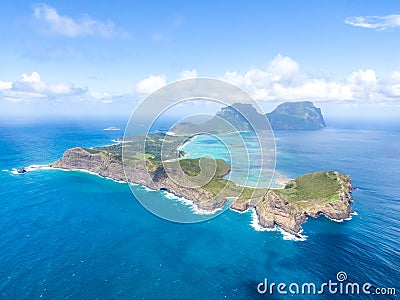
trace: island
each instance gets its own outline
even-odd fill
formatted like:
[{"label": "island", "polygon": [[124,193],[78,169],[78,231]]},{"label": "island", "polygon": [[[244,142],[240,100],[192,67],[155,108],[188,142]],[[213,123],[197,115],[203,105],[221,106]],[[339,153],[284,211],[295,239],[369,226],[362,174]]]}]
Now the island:
[{"label": "island", "polygon": [[[209,132],[218,133],[230,132],[233,128],[238,131],[271,130],[319,130],[325,128],[326,125],[320,108],[315,107],[311,101],[302,101],[300,102],[285,102],[277,106],[275,110],[264,115],[256,110],[251,104],[245,103],[235,103],[230,106],[223,107],[209,120],[200,124],[194,124],[190,122],[184,122],[177,124],[171,134],[187,134],[191,132],[205,131]],[[232,126],[225,126],[221,125],[220,119],[226,120]],[[266,128],[265,118],[269,120],[270,128]]]},{"label": "island", "polygon": [[275,110],[270,113],[267,113],[266,115],[270,123],[273,130],[318,130],[326,127],[326,125],[323,117],[320,108],[315,107],[313,103],[309,101],[303,101],[301,102],[286,102],[279,105]]},{"label": "island", "polygon": [[[349,218],[352,211],[350,204],[353,200],[351,196],[352,186],[350,177],[335,171],[329,171],[310,173],[288,182],[282,188],[268,189],[245,187],[237,184],[224,178],[231,170],[229,165],[223,160],[204,157],[200,158],[186,158],[180,147],[182,138],[178,136],[171,136],[160,132],[147,135],[139,135],[131,137],[122,143],[101,147],[88,148],[78,147],[67,150],[59,160],[51,164],[49,167],[72,170],[86,170],[114,180],[138,184],[157,190],[164,190],[189,200],[201,210],[214,211],[222,208],[234,196],[234,200],[231,204],[232,210],[243,212],[250,209],[256,212],[259,224],[266,228],[272,228],[276,226],[297,237],[301,237],[302,225],[308,217],[315,218],[322,215],[330,219],[338,221]],[[194,177],[200,173],[201,169],[211,168],[216,162],[216,170],[211,180],[202,186],[196,188],[179,185],[167,175],[176,174],[182,170],[186,175]],[[179,159],[161,158],[161,148],[165,144],[178,152]],[[123,164],[122,147],[126,147],[130,143],[130,154]],[[146,143],[145,152],[141,152],[140,145]],[[126,176],[124,171],[132,175],[127,180]],[[168,144],[164,141],[168,137]]]},{"label": "island", "polygon": [[302,101],[300,102],[285,102],[279,105],[271,112],[264,115],[256,111],[256,109],[250,104],[236,103],[231,106],[223,107],[216,115],[227,120],[241,129],[246,131],[250,130],[248,123],[239,112],[243,113],[251,122],[252,127],[263,129],[263,119],[268,118],[272,130],[317,130],[326,127],[326,125],[320,108],[315,107],[311,101]]},{"label": "island", "polygon": [[118,131],[121,129],[113,126],[110,127],[104,128],[105,131]]}]

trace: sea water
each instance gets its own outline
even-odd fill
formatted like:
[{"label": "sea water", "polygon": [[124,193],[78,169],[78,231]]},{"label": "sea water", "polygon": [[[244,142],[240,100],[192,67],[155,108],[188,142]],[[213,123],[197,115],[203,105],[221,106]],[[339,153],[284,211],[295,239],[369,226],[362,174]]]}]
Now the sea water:
[{"label": "sea water", "polygon": [[[84,299],[284,299],[288,296],[258,294],[256,286],[266,278],[271,282],[324,282],[335,279],[339,271],[346,272],[350,282],[368,282],[381,287],[396,287],[399,292],[400,242],[400,159],[399,131],[393,130],[330,128],[319,131],[277,132],[277,171],[291,179],[308,171],[335,170],[350,175],[355,186],[353,207],[357,214],[352,216],[352,220],[336,223],[324,218],[310,219],[303,225],[305,241],[297,241],[279,231],[257,231],[254,227],[254,214],[250,211],[242,214],[229,210],[214,219],[194,224],[177,224],[160,219],[143,208],[133,196],[127,184],[119,183],[86,173],[37,168],[27,173],[18,175],[11,171],[21,166],[45,165],[59,158],[65,149],[79,145],[87,147],[109,144],[124,133],[102,130],[109,126],[124,127],[123,122],[92,121],[76,123],[66,122],[39,124],[0,126],[0,299],[58,299],[63,298]],[[159,197],[175,202],[159,192],[147,191],[138,185],[149,198]]]}]

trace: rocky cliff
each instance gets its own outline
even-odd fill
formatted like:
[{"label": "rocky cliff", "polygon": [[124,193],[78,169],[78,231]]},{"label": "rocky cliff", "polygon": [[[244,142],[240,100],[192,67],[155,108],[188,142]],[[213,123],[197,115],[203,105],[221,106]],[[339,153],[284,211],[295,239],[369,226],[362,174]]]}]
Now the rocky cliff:
[{"label": "rocky cliff", "polygon": [[232,208],[241,211],[254,208],[258,216],[259,224],[266,228],[273,228],[277,226],[289,233],[299,237],[302,229],[301,225],[306,221],[308,217],[316,218],[322,215],[330,219],[338,221],[349,218],[353,211],[350,204],[353,200],[351,196],[352,186],[350,177],[334,171],[329,172],[317,172],[304,175],[291,182],[286,185],[285,189],[281,189],[269,190],[263,198],[259,201],[240,201],[233,203]]},{"label": "rocky cliff", "polygon": [[[68,149],[59,160],[51,164],[50,167],[62,169],[75,170],[86,170],[117,181],[128,181],[134,184],[140,184],[149,188],[159,190],[165,190],[174,194],[179,197],[183,197],[194,202],[200,209],[209,210],[214,210],[222,207],[226,202],[227,198],[215,197],[211,192],[206,189],[200,188],[190,188],[179,185],[168,177],[162,164],[158,162],[146,159],[145,163],[139,159],[133,159],[125,164],[125,172],[129,175],[127,180],[125,175],[121,156],[120,154],[103,150],[90,149],[79,147]],[[229,170],[229,166],[219,173],[217,169],[218,178],[223,177]],[[169,168],[169,172],[174,172],[173,168]]]}]

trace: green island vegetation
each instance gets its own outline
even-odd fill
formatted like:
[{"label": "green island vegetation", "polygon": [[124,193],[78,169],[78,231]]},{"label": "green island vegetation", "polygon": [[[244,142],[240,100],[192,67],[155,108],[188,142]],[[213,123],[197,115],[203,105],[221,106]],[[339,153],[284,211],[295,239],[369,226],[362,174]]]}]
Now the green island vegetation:
[{"label": "green island vegetation", "polygon": [[[117,161],[122,161],[121,151],[124,146],[130,154],[125,156],[128,161],[145,159],[149,170],[155,170],[162,166],[161,155],[161,147],[167,148],[166,153],[174,153],[174,158],[178,157],[179,166],[187,176],[197,176],[201,172],[200,163],[200,158],[184,158],[184,152],[178,149],[183,140],[182,136],[168,136],[164,133],[157,132],[153,134],[133,136],[118,144],[100,147],[88,148],[83,148],[91,154],[101,153],[108,156]],[[313,203],[331,202],[339,199],[339,193],[347,176],[333,171],[327,172],[319,172],[303,175],[287,183],[283,189],[272,189],[276,194],[286,199],[292,203],[299,203],[303,205],[308,202]],[[230,170],[230,166],[224,160],[220,159],[213,160],[212,158],[203,157],[203,168],[213,168],[216,163],[215,173],[212,179],[206,184],[202,188],[214,195],[218,195],[223,191],[223,196],[228,197],[233,195],[237,197],[237,203],[243,203],[253,198],[262,198],[268,191],[268,189],[257,189],[249,187],[238,186],[233,182],[223,178]],[[176,161],[164,161],[165,165],[173,168]],[[146,152],[142,152],[144,148]]]},{"label": "green island vegetation", "polygon": [[345,175],[336,173],[335,171],[330,171],[326,172],[321,172],[311,173],[300,176],[294,180],[290,181],[285,185],[284,189],[280,189],[275,192],[290,201],[318,201],[337,200],[339,197],[338,191],[340,190],[341,184],[340,178],[345,179]]}]

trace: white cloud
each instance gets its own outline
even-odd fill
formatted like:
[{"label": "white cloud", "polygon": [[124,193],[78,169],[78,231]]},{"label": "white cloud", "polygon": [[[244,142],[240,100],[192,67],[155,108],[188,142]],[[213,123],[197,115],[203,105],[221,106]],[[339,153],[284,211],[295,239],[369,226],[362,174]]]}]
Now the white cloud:
[{"label": "white cloud", "polygon": [[287,56],[283,56],[279,53],[271,62],[268,67],[268,70],[273,74],[277,75],[281,79],[289,80],[296,76],[299,71],[299,67],[298,65],[294,60]]},{"label": "white cloud", "polygon": [[391,85],[389,91],[388,89],[388,93],[391,93],[393,97],[400,97],[400,72],[398,71],[396,71],[391,74],[390,82],[391,80]]},{"label": "white cloud", "polygon": [[45,33],[70,37],[87,36],[99,36],[108,38],[114,36],[118,33],[115,28],[115,25],[111,22],[104,23],[93,19],[88,15],[84,15],[77,19],[73,19],[72,17],[60,15],[55,8],[49,6],[43,3],[41,3],[34,6],[33,16],[37,23],[40,27],[41,31]]},{"label": "white cloud", "polygon": [[345,21],[345,23],[353,26],[366,28],[370,29],[374,29],[380,31],[386,30],[390,28],[400,27],[400,15],[392,14],[394,15],[382,16],[359,16],[347,18]]},{"label": "white cloud", "polygon": [[348,77],[347,81],[353,83],[359,83],[372,84],[376,84],[377,82],[375,71],[371,69],[367,69],[369,70],[361,70],[355,71]]},{"label": "white cloud", "polygon": [[309,79],[301,84],[294,86],[286,86],[276,83],[273,86],[271,94],[273,95],[273,100],[279,100],[281,99],[286,101],[309,100],[348,100],[352,98],[351,88],[342,83],[332,82],[328,82],[322,79]]},{"label": "white cloud", "polygon": [[1,90],[10,89],[12,86],[12,82],[8,82],[2,81],[0,79],[0,92]]},{"label": "white cloud", "polygon": [[136,88],[136,92],[143,95],[147,95],[164,86],[167,84],[165,75],[153,76],[155,75],[150,75],[150,76],[144,79],[137,84]]},{"label": "white cloud", "polygon": [[347,79],[347,83],[351,90],[352,94],[352,99],[363,99],[367,101],[370,100],[377,99],[380,97],[377,94],[379,91],[378,81],[376,77],[375,71],[371,69],[366,70],[358,70],[353,72]]},{"label": "white cloud", "polygon": [[396,72],[393,72],[391,76],[392,78],[392,79],[396,80],[400,80],[400,72],[398,71],[394,71]]},{"label": "white cloud", "polygon": [[57,99],[68,96],[84,95],[87,89],[81,88],[77,88],[71,85],[60,83],[49,83],[41,81],[40,74],[33,71],[31,75],[26,74],[22,74],[22,80],[13,82],[5,82],[0,81],[0,98],[3,99],[16,102],[23,101],[30,101],[40,99]]},{"label": "white cloud", "polygon": [[181,71],[178,77],[178,80],[186,79],[190,78],[194,78],[197,77],[197,71],[194,69],[190,70],[185,70]]},{"label": "white cloud", "polygon": [[[249,93],[257,101],[300,101],[304,100],[319,101],[334,101],[338,103],[378,104],[385,103],[400,103],[400,71],[395,71],[385,77],[379,77],[373,69],[351,71],[348,76],[339,81],[316,76],[312,77],[300,73],[298,64],[290,57],[277,56],[269,63],[265,69],[259,69],[253,68],[242,74],[235,71],[226,71],[221,78],[240,87]],[[166,85],[168,81],[166,75],[152,75],[138,82],[133,95],[128,93],[117,95],[107,92],[98,92],[64,83],[49,83],[42,80],[40,74],[35,71],[30,74],[23,74],[21,79],[13,82],[5,81],[0,81],[0,100],[7,100],[13,102],[31,102],[35,100],[45,101],[62,102],[68,103],[76,101],[98,104],[130,104]],[[194,68],[193,70],[184,70],[177,75],[178,78],[190,78],[198,76]]]},{"label": "white cloud", "polygon": [[348,77],[342,80],[328,80],[322,77],[311,77],[301,74],[299,66],[292,58],[286,56],[278,55],[268,64],[267,70],[253,68],[243,74],[233,71],[226,72],[221,78],[242,88],[250,94],[255,99],[261,101],[298,101],[302,100],[335,101],[354,101],[362,103],[367,102],[389,102],[398,101],[397,97],[400,95],[400,72],[393,72],[390,79],[379,79],[374,70],[370,69],[364,70],[357,70],[349,74]]},{"label": "white cloud", "polygon": [[31,75],[28,75],[24,73],[22,74],[23,80],[23,82],[40,82],[40,76],[37,72],[33,72]]},{"label": "white cloud", "polygon": [[100,93],[95,91],[88,92],[92,98],[105,104],[114,103],[114,96],[111,94],[107,92]]},{"label": "white cloud", "polygon": [[221,79],[229,82],[238,86],[242,86],[244,81],[244,77],[236,72],[237,71],[226,71],[224,75],[223,75]]}]

